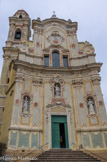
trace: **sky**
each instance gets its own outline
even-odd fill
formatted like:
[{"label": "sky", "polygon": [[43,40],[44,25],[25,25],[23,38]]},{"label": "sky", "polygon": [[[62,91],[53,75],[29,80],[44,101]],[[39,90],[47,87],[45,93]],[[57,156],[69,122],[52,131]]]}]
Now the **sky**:
[{"label": "sky", "polygon": [[9,27],[9,22],[8,18],[9,16],[13,16],[16,11],[22,9],[24,9],[29,15],[31,19],[31,20],[36,19],[40,16],[41,20],[52,17],[53,11],[57,12],[56,13],[56,17],[60,18],[67,20],[70,19],[74,21],[78,22],[78,31],[77,33],[79,42],[89,41],[94,46],[95,50],[96,57],[96,61],[99,62],[103,63],[103,65],[101,69],[100,75],[102,79],[101,82],[101,86],[104,99],[104,101],[107,111],[107,58],[107,0],[0,0],[0,74],[2,69],[3,57],[2,59],[3,52],[2,47],[6,46],[5,45],[5,42],[7,39]]}]

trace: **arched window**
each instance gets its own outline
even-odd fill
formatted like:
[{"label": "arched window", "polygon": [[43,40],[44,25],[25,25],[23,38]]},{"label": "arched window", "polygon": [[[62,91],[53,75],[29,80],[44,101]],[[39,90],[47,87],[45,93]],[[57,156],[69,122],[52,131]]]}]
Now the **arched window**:
[{"label": "arched window", "polygon": [[19,18],[22,18],[22,15],[19,15]]},{"label": "arched window", "polygon": [[22,112],[25,113],[29,113],[30,107],[30,97],[26,95],[23,97],[23,99]]},{"label": "arched window", "polygon": [[20,40],[21,38],[21,30],[19,29],[17,29],[15,33],[15,35],[14,39],[16,39]]},{"label": "arched window", "polygon": [[61,87],[59,83],[55,83],[54,86],[54,97],[60,97],[61,95]]},{"label": "arched window", "polygon": [[95,114],[96,112],[95,103],[93,97],[88,97],[87,100],[88,114],[91,115]]},{"label": "arched window", "polygon": [[52,66],[55,67],[60,67],[60,63],[59,54],[57,51],[53,51],[55,52],[52,52]]}]

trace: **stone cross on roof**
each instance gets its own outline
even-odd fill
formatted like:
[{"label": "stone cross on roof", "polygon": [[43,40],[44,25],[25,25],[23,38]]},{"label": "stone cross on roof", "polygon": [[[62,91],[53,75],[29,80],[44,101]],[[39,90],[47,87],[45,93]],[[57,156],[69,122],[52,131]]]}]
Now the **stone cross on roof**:
[{"label": "stone cross on roof", "polygon": [[55,13],[57,12],[53,11],[53,13],[52,18],[56,18],[56,14]]}]

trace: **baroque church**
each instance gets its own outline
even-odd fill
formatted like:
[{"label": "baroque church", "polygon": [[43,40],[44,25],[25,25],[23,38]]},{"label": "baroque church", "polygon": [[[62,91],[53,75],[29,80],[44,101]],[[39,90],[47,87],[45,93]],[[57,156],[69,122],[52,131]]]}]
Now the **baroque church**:
[{"label": "baroque church", "polygon": [[97,63],[95,59],[95,53],[93,45],[87,41],[83,42],[78,42],[77,35],[78,22],[73,22],[69,19],[68,21],[56,17],[55,12],[50,19],[41,20],[40,17],[32,21],[33,38],[30,41],[31,34],[31,19],[25,10],[19,10],[11,17],[9,17],[9,28],[8,37],[5,47],[3,47],[3,64],[0,83],[0,142],[6,145],[7,150],[35,150],[42,146],[47,150],[53,148],[68,148],[76,150],[80,146],[89,150],[107,150],[107,120],[105,107],[100,84],[101,78],[99,74],[102,64],[103,63]]}]

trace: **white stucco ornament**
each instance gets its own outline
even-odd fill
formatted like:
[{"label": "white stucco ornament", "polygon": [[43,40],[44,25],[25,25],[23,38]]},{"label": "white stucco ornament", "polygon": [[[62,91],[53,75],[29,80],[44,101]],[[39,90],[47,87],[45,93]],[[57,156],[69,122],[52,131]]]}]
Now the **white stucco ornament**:
[{"label": "white stucco ornament", "polygon": [[49,35],[47,39],[51,44],[56,45],[60,45],[64,40],[64,38],[60,35],[58,31],[53,31],[51,35],[50,36]]}]

